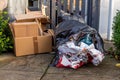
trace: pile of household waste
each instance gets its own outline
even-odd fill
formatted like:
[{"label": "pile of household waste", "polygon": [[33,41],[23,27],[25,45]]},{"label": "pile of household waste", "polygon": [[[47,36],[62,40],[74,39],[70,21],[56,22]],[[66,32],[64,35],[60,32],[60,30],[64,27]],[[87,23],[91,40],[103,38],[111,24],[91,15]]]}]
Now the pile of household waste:
[{"label": "pile of household waste", "polygon": [[84,23],[80,22],[81,21],[71,20],[68,20],[64,21],[59,24],[58,25],[55,32],[56,36],[56,40],[57,52],[56,57],[54,63],[55,66],[61,68],[61,67],[70,68],[76,69],[88,63],[92,63],[93,65],[97,66],[101,63],[104,58],[104,44],[102,39],[97,31],[93,28],[92,28]]}]

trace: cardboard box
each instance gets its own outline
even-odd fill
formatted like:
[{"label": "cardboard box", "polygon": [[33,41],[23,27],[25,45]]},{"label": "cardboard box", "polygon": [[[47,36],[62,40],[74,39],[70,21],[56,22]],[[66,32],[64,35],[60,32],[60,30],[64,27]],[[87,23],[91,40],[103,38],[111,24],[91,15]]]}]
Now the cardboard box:
[{"label": "cardboard box", "polygon": [[35,54],[44,53],[48,52],[52,52],[52,36],[48,33],[47,33],[43,36],[31,37],[27,37],[15,38],[15,50],[16,56],[21,56]]},{"label": "cardboard box", "polygon": [[13,27],[10,23],[9,25],[11,30],[14,38],[14,49],[16,56],[25,56],[26,55],[37,54],[41,53],[50,52],[52,51],[52,36],[50,32],[48,31],[49,32],[44,32],[44,35],[43,36],[29,37],[15,37],[14,34]]},{"label": "cardboard box", "polygon": [[52,35],[48,33],[43,36],[39,36],[37,37],[38,43],[38,53],[52,52]]},{"label": "cardboard box", "polygon": [[53,42],[52,38],[53,40],[52,36],[55,34],[50,33],[53,31],[48,30],[48,32],[43,32],[46,31],[47,31],[46,24],[42,24],[42,20],[43,22],[46,21],[42,19],[44,19],[48,20],[45,18],[40,18],[40,15],[38,20],[36,17],[38,16],[38,14],[35,18],[35,16],[31,16],[31,14],[29,15],[22,15],[22,18],[21,16],[17,16],[16,21],[11,24],[9,24],[14,38],[14,48],[16,56],[21,56],[35,54],[42,53],[51,52],[52,50],[52,40]]},{"label": "cardboard box", "polygon": [[14,51],[16,56],[20,56],[27,55],[34,54],[34,48],[33,37],[15,37],[15,36],[12,24],[9,24],[10,29],[12,33],[14,40]]},{"label": "cardboard box", "polygon": [[12,23],[12,24],[15,37],[31,37],[34,36],[32,37],[37,36],[39,35],[38,28],[38,24],[35,22],[31,22],[17,23],[16,22]]},{"label": "cardboard box", "polygon": [[34,51],[34,44],[33,37],[22,37],[20,38],[14,38],[14,40],[15,52],[16,56],[22,56],[26,55],[35,54]]}]

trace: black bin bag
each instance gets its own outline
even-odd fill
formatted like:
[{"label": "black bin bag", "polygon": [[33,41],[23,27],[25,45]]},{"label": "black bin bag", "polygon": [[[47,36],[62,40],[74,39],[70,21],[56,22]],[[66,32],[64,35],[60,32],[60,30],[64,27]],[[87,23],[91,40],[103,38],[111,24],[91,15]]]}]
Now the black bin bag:
[{"label": "black bin bag", "polygon": [[103,40],[98,32],[93,28],[84,23],[73,19],[73,21],[71,17],[70,21],[68,17],[67,20],[64,20],[57,25],[55,30],[56,42],[56,55],[54,60],[53,65],[60,68],[60,67],[71,68],[76,69],[87,63],[92,63],[96,66],[100,63],[101,63],[104,58],[105,55],[104,44]]},{"label": "black bin bag", "polygon": [[84,23],[78,22],[80,21],[72,20],[66,20],[68,21],[64,21],[57,25],[55,32],[56,36],[56,45],[58,46],[68,41],[69,41],[69,37],[74,34],[81,33],[79,32],[83,33],[83,35],[87,34],[91,34],[91,37],[93,41],[96,48],[97,49],[104,53],[105,53],[104,47],[104,43],[103,40],[98,32],[93,28],[89,26]]}]

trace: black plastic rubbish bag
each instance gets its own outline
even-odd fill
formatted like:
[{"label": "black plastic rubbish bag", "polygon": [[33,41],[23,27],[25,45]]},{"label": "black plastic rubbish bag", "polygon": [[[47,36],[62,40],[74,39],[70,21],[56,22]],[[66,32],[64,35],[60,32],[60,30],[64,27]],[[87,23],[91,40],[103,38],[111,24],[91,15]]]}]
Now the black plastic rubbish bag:
[{"label": "black plastic rubbish bag", "polygon": [[80,21],[70,20],[66,20],[68,21],[64,21],[57,25],[55,32],[56,36],[56,43],[57,47],[62,44],[63,44],[71,39],[68,39],[72,36],[70,35],[77,34],[78,32],[79,36],[77,37],[83,38],[84,36],[85,35],[90,34],[90,36],[96,48],[97,49],[101,51],[103,53],[105,53],[104,47],[104,43],[101,37],[97,31],[93,28],[89,26],[84,23],[78,22]]},{"label": "black plastic rubbish bag", "polygon": [[60,22],[57,26],[55,30],[56,40],[56,56],[54,60],[53,65],[57,67],[63,67],[76,69],[87,63],[91,62],[92,63],[96,66],[100,64],[104,58],[104,53],[105,53],[103,40],[102,39],[98,32],[93,28],[87,25],[82,21],[84,20],[78,19],[77,18],[77,17],[73,15],[72,14],[72,18],[70,15],[65,16],[67,15],[64,16],[60,18],[62,19],[63,17],[63,20],[59,20],[64,22]]}]

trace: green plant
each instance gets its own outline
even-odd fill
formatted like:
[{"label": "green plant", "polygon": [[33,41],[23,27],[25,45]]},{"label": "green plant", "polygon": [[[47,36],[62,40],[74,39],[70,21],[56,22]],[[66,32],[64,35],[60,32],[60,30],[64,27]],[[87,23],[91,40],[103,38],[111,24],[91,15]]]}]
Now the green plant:
[{"label": "green plant", "polygon": [[8,23],[9,19],[7,15],[7,12],[1,12],[0,10],[0,53],[10,51],[8,50],[12,50],[13,46],[13,44],[12,35],[8,26]]},{"label": "green plant", "polygon": [[115,17],[114,16],[113,27],[113,38],[112,36],[115,48],[115,55],[116,55],[120,56],[120,11],[118,9]]}]

